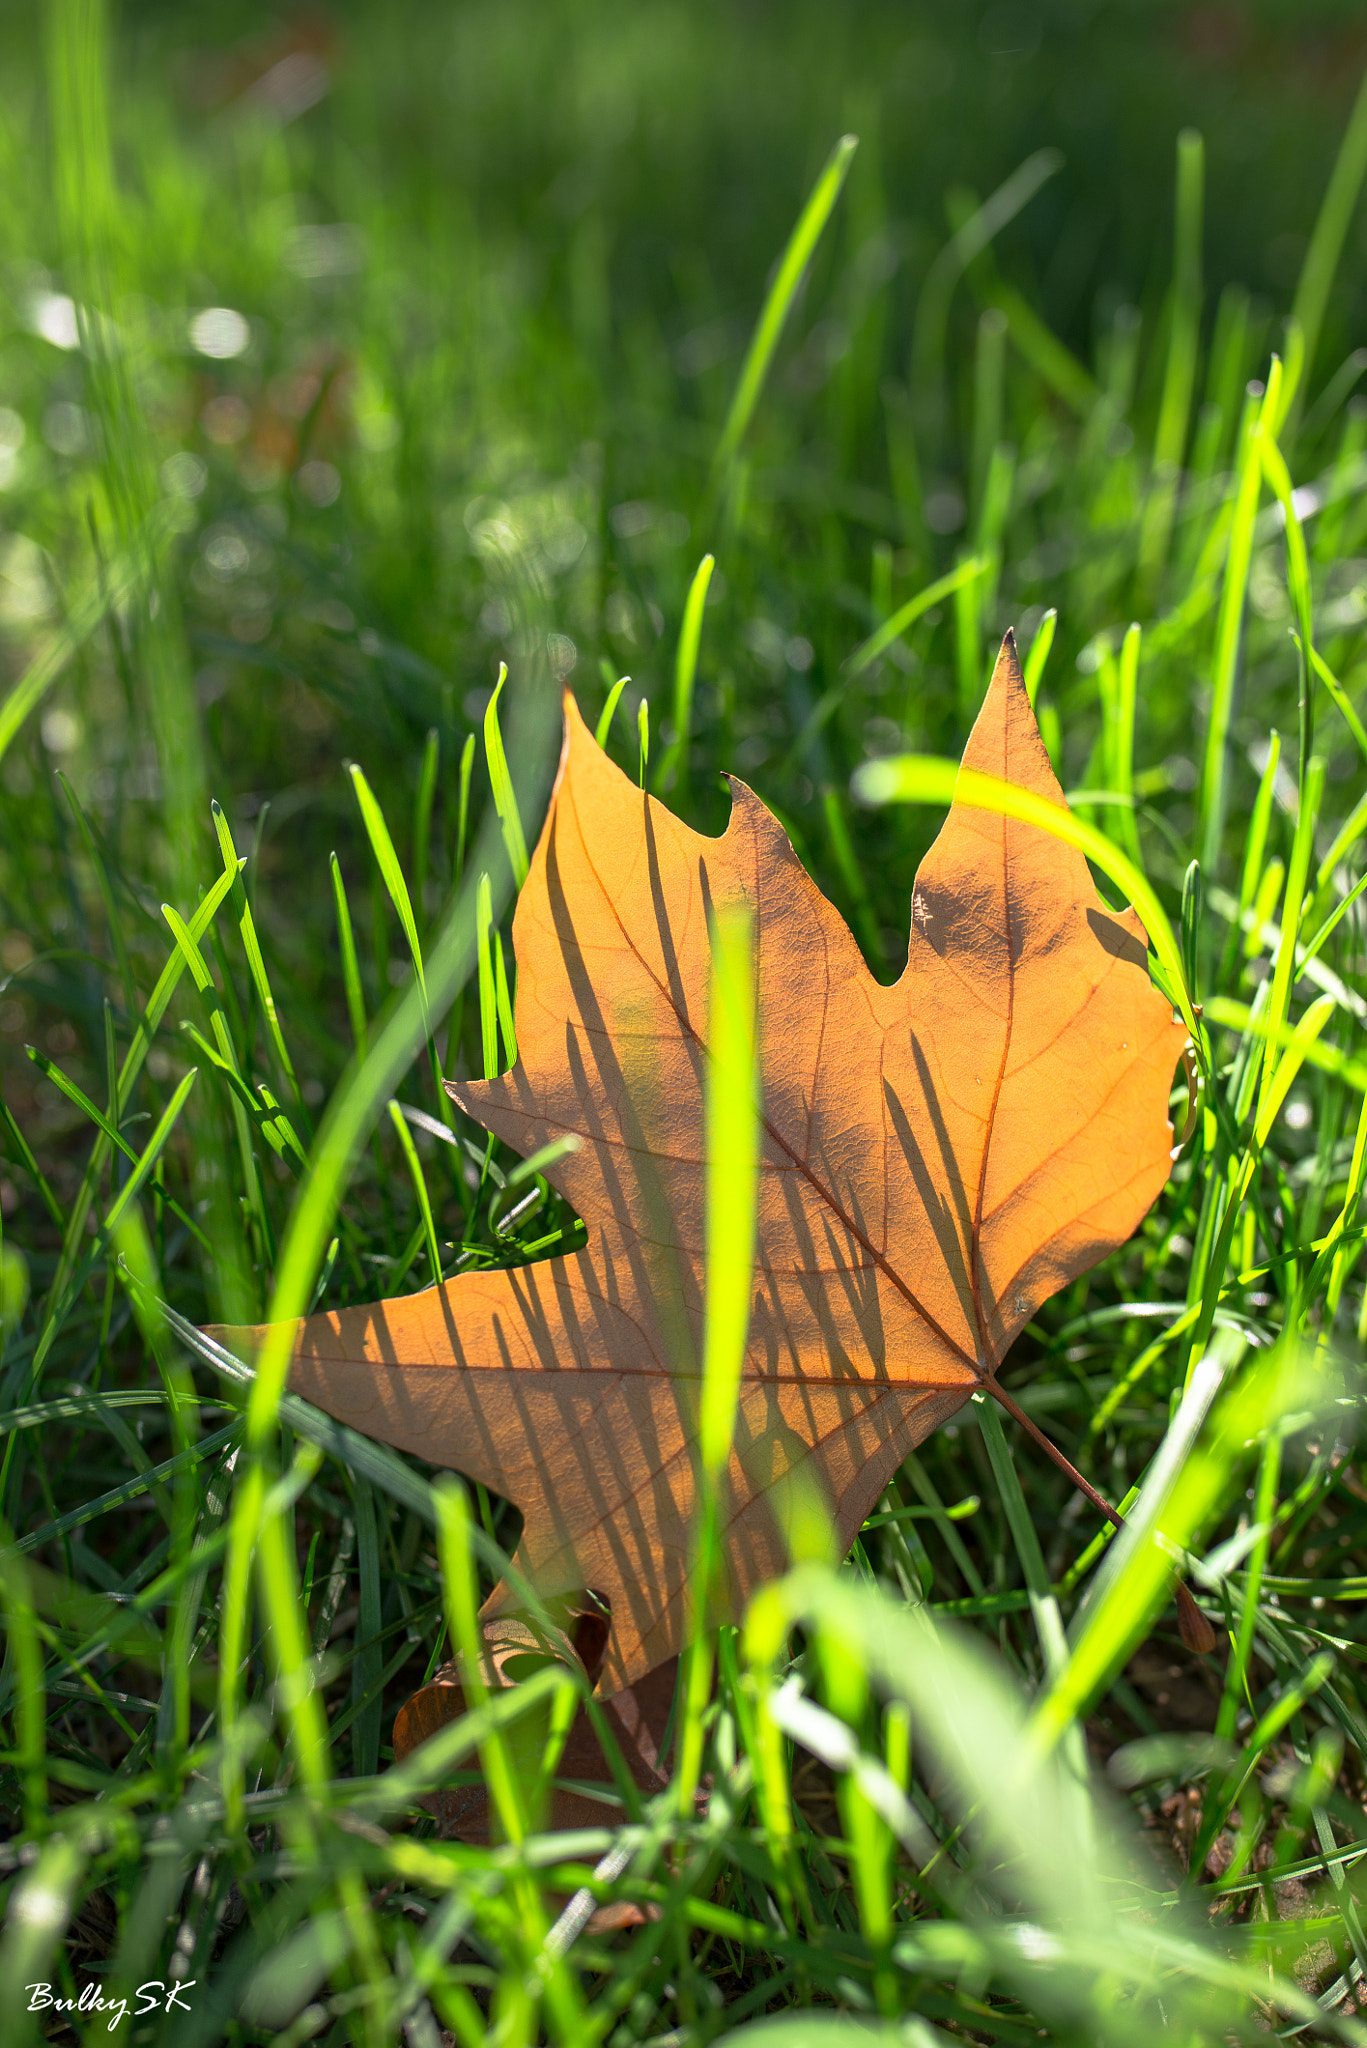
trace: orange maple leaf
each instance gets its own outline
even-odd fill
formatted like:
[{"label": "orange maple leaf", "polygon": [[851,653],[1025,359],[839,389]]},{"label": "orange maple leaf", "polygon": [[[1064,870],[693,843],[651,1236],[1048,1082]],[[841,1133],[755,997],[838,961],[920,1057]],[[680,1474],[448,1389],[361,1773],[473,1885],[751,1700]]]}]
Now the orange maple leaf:
[{"label": "orange maple leaf", "polygon": [[[524,1513],[516,1565],[545,1599],[590,1588],[611,1608],[611,1634],[599,1692],[612,1695],[679,1650],[685,1635],[694,1512],[703,1289],[706,1019],[715,907],[741,898],[753,918],[763,1101],[756,1259],[734,1447],[719,1522],[732,1613],[788,1562],[783,1509],[795,1486],[818,1492],[845,1549],[908,1452],[994,1378],[1012,1341],[1043,1301],[1127,1239],[1164,1184],[1171,1161],[1168,1092],[1186,1034],[1150,981],[1139,918],[1106,908],[1079,853],[1043,830],[956,802],[914,882],[907,970],[891,988],[872,978],[844,922],[803,870],[778,822],[749,788],[734,780],[731,822],[718,840],[697,835],[626,778],[597,746],[568,695],[560,773],[515,919],[517,1064],[498,1080],[447,1084],[460,1106],[524,1156],[571,1132],[582,1142],[546,1174],[588,1226],[582,1251],[516,1269],[465,1275],[412,1296],[305,1318],[298,1329],[290,1386],[354,1428],[486,1484]],[[963,763],[1063,804],[1007,637]],[[489,1616],[516,1604],[505,1584],[485,1604]]]}]

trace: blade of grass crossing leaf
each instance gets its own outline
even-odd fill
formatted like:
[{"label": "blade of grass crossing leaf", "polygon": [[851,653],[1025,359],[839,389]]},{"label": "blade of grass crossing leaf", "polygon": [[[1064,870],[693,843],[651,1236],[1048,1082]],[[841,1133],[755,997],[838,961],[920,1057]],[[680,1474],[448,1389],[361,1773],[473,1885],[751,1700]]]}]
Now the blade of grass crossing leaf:
[{"label": "blade of grass crossing leaf", "polygon": [[492,956],[492,895],[490,879],[486,873],[480,877],[477,902],[477,946],[481,1039],[484,1079],[494,1079],[498,1072],[498,1008]]},{"label": "blade of grass crossing leaf", "polygon": [[945,804],[957,801],[1036,825],[1077,848],[1107,874],[1137,910],[1155,953],[1170,979],[1172,993],[1199,1044],[1199,1028],[1185,983],[1181,950],[1169,918],[1147,879],[1128,857],[1101,833],[1067,811],[1009,783],[934,757],[903,754],[868,762],[856,771],[851,784],[856,797],[865,803],[910,802]]},{"label": "blade of grass crossing leaf", "polygon": [[715,1484],[730,1456],[748,1326],[755,1236],[760,1123],[759,1078],[752,924],[745,910],[722,907],[716,917],[709,1010],[707,1086],[706,1259],[703,1376],[700,1421],[700,1451],[704,1475]]},{"label": "blade of grass crossing leaf", "polygon": [[639,785],[643,791],[646,785],[650,741],[649,724],[649,708],[648,699],[643,696],[638,704]]},{"label": "blade of grass crossing leaf", "polygon": [[525,839],[502,739],[498,715],[498,701],[507,679],[507,666],[501,663],[498,680],[484,714],[483,733],[487,764],[495,806],[515,886],[519,891],[526,880],[529,865]]},{"label": "blade of grass crossing leaf", "polygon": [[[477,1620],[478,1598],[472,1554],[473,1531],[468,1497],[463,1485],[442,1474],[431,1490],[437,1515],[437,1545],[449,1639],[460,1655],[465,1698],[475,1710],[487,1705],[489,1691],[485,1676],[484,1651]],[[508,1840],[517,1845],[525,1838],[526,1822],[515,1774],[499,1731],[492,1731],[481,1752],[488,1778],[490,1796]]]},{"label": "blade of grass crossing leaf", "polygon": [[441,1280],[441,1257],[435,1224],[421,1163],[408,1123],[398,1102],[391,1099],[388,1106],[391,1119],[408,1166],[419,1208],[434,1283]]},{"label": "blade of grass crossing leaf", "polygon": [[713,555],[704,555],[695,574],[686,599],[676,652],[673,708],[674,736],[661,761],[655,787],[662,791],[672,787],[681,764],[686,763],[691,730],[693,694],[707,594],[715,564]]},{"label": "blade of grass crossing leaf", "polygon": [[1233,496],[1233,510],[1217,624],[1212,673],[1212,689],[1200,799],[1201,843],[1199,851],[1203,872],[1212,877],[1217,873],[1226,805],[1229,735],[1262,472],[1262,439],[1266,422],[1275,414],[1282,374],[1281,362],[1274,355],[1266,391],[1260,395],[1251,387],[1240,431]]},{"label": "blade of grass crossing leaf", "polygon": [[757,1188],[760,1152],[760,1090],[752,919],[746,906],[720,905],[714,921],[708,1015],[705,1122],[707,1144],[703,1363],[699,1420],[700,1501],[691,1632],[686,1666],[686,1701],[675,1789],[680,1817],[690,1815],[702,1764],[703,1724],[713,1671],[709,1617],[719,1541],[717,1506],[732,1448],[749,1323],[757,1220]]},{"label": "blade of grass crossing leaf", "polygon": [[617,707],[623,691],[631,679],[627,674],[618,678],[611,686],[595,730],[595,739],[600,748],[605,748],[607,739]]},{"label": "blade of grass crossing leaf", "polygon": [[[579,1989],[559,1957],[544,1953],[548,1925],[539,1889],[526,1870],[512,1870],[507,1888],[515,1915],[514,1941],[525,1968],[501,1984],[499,2014],[510,2040],[537,2039],[534,1999],[539,1990],[545,1997],[549,2035],[571,2041],[593,2038]],[[465,1490],[445,1477],[433,1489],[438,1515],[438,1548],[450,1640],[459,1652],[467,1699],[476,1711],[490,1707],[490,1696],[484,1680],[471,1549],[475,1534]],[[479,1753],[493,1808],[505,1839],[516,1847],[526,1839],[529,1817],[525,1798],[502,1727],[494,1716],[488,1714]],[[542,1958],[535,1974],[528,1965],[537,1957]],[[574,1684],[567,1670],[558,1683]]]},{"label": "blade of grass crossing leaf", "polygon": [[364,1058],[367,1048],[367,1022],[358,958],[347,897],[338,859],[334,850],[329,857],[329,861],[338,931],[344,987],[353,1039],[358,1056]]},{"label": "blade of grass crossing leaf", "polygon": [[571,1132],[549,1143],[518,1163],[507,1175],[504,1185],[510,1191],[538,1174],[542,1174],[557,1161],[578,1151],[583,1141],[577,1134]]},{"label": "blade of grass crossing leaf", "polygon": [[809,260],[839,196],[858,140],[854,135],[843,135],[835,145],[796,223],[762,307],[714,455],[713,475],[722,482],[732,465],[763,388],[773,354]]}]

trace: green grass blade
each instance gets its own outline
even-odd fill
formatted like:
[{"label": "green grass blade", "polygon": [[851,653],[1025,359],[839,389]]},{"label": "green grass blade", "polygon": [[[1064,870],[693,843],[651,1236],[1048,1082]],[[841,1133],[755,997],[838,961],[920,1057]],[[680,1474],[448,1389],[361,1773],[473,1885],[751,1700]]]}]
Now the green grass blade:
[{"label": "green grass blade", "polygon": [[345,992],[353,1039],[358,1056],[364,1058],[367,1048],[367,1021],[357,953],[348,902],[337,856],[334,850],[329,857],[329,862],[338,932]]},{"label": "green grass blade", "polygon": [[609,691],[595,730],[595,739],[600,748],[605,748],[607,739],[615,713],[623,691],[631,679],[629,675],[623,675],[616,680]]},{"label": "green grass blade", "polygon": [[97,630],[113,607],[122,603],[133,586],[136,577],[127,565],[120,568],[103,588],[98,587],[86,595],[18,679],[0,705],[0,760],[2,760],[27,719],[63,674],[73,658]]},{"label": "green grass blade", "polygon": [[413,854],[414,894],[418,920],[423,921],[430,853],[431,823],[440,762],[440,747],[438,731],[434,727],[427,734],[419,777],[417,800],[415,808]]},{"label": "green grass blade", "polygon": [[241,935],[250,973],[272,1042],[288,1085],[298,1099],[298,1085],[285,1041],[246,890],[242,887],[241,872],[244,864],[238,857],[227,818],[215,800],[211,809],[226,872],[233,878],[235,903]]},{"label": "green grass blade", "polygon": [[[1298,937],[1306,906],[1306,887],[1314,851],[1314,833],[1324,781],[1324,762],[1316,758],[1310,762],[1287,874],[1280,942],[1275,963],[1267,1016],[1268,1031],[1275,1034],[1285,1020],[1293,982]],[[1264,1067],[1264,1098],[1273,1074],[1273,1056],[1270,1042]]]},{"label": "green grass blade", "polygon": [[1142,585],[1151,589],[1162,570],[1168,555],[1180,472],[1186,447],[1199,341],[1201,301],[1201,243],[1203,224],[1204,142],[1197,130],[1184,129],[1178,137],[1174,272],[1170,304],[1169,345],[1153,453],[1152,473],[1138,540],[1138,574]]},{"label": "green grass blade", "polygon": [[[383,1701],[379,1686],[382,1653],[379,1639],[382,1627],[380,1545],[373,1491],[367,1481],[359,1477],[353,1480],[352,1495],[357,1544],[358,1609],[352,1670],[352,1697],[358,1708],[351,1726],[352,1769],[358,1777],[371,1775],[378,1769]],[[399,1118],[399,1124],[407,1136],[407,1128]]]},{"label": "green grass blade", "polygon": [[1008,1526],[1026,1584],[1047,1675],[1051,1680],[1059,1678],[1067,1661],[1068,1653],[1062,1618],[1049,1579],[1037,1533],[1024,1496],[996,1406],[990,1395],[978,1394],[972,1398]]},{"label": "green grass blade", "polygon": [[525,839],[502,739],[498,715],[498,701],[507,679],[507,667],[501,664],[498,681],[484,714],[483,733],[487,763],[496,811],[515,885],[520,890],[526,880],[529,864]]},{"label": "green grass blade", "polygon": [[1367,170],[1367,76],[1363,77],[1307,250],[1293,305],[1293,315],[1304,335],[1307,369],[1312,371],[1331,288]]},{"label": "green grass blade", "polygon": [[485,1080],[492,1080],[498,1074],[498,1023],[497,1000],[492,959],[492,931],[493,923],[491,883],[487,873],[480,876],[477,904],[477,954],[483,1072]]},{"label": "green grass blade", "polygon": [[[943,374],[947,324],[954,291],[964,271],[980,257],[1000,231],[1025,208],[1045,184],[1062,168],[1065,159],[1058,149],[1048,148],[1034,152],[961,224],[933,261],[922,285],[917,307],[911,353],[910,382],[913,401],[924,410],[928,397],[938,389]],[[1015,306],[999,289],[993,294],[1010,322]]]},{"label": "green grass blade", "polygon": [[421,996],[426,1002],[426,986],[421,946],[408,888],[381,808],[374,796],[359,765],[351,763],[349,770],[369,841],[387,892],[398,916],[409,947]]},{"label": "green grass blade", "polygon": [[1242,425],[1238,453],[1232,518],[1216,634],[1211,699],[1200,800],[1201,833],[1200,856],[1203,873],[1213,878],[1218,870],[1226,806],[1229,733],[1262,470],[1261,446],[1265,420],[1275,411],[1281,376],[1281,364],[1274,358],[1267,389],[1260,399],[1251,394]]},{"label": "green grass blade", "polygon": [[1310,645],[1307,650],[1312,668],[1324,684],[1364,758],[1367,762],[1367,732],[1341,683],[1328,666],[1317,649]]},{"label": "green grass blade", "polygon": [[1126,632],[1116,670],[1115,691],[1109,722],[1110,787],[1124,800],[1115,810],[1115,828],[1131,860],[1137,864],[1141,857],[1133,803],[1134,799],[1133,755],[1138,673],[1142,634],[1140,624],[1132,623]]},{"label": "green grass blade", "polygon": [[475,734],[469,733],[462,748],[459,776],[459,801],[457,835],[453,866],[454,883],[458,888],[463,877],[469,815],[469,802],[475,751]]},{"label": "green grass blade", "polygon": [[1050,607],[1041,620],[1023,665],[1023,677],[1031,708],[1035,708],[1044,671],[1054,641],[1058,618],[1057,608]]},{"label": "green grass blade", "polygon": [[968,557],[905,603],[852,653],[841,667],[844,680],[852,681],[864,673],[927,611],[985,573],[987,563],[980,554]]},{"label": "green grass blade", "polygon": [[846,134],[835,145],[797,221],[768,292],[746,356],[713,459],[713,476],[723,480],[732,466],[760,396],[780,336],[803,275],[841,191],[858,141],[855,136]]},{"label": "green grass blade", "polygon": [[[681,763],[686,762],[691,730],[693,693],[705,606],[715,558],[709,553],[702,558],[688,592],[676,651],[673,712],[675,735],[662,759],[655,786],[661,793],[673,787]],[[610,725],[611,711],[604,711]]]},{"label": "green grass blade", "polygon": [[722,907],[716,913],[709,1009],[706,1114],[707,1144],[706,1199],[707,1205],[703,1377],[700,1418],[700,1456],[709,1483],[716,1482],[730,1454],[749,1319],[757,1209],[761,1131],[753,929],[747,911]]},{"label": "green grass blade", "polygon": [[518,1057],[513,1002],[506,967],[501,933],[494,931],[493,945],[496,1003],[499,1023],[504,1044],[506,1060],[509,1067],[516,1065]]},{"label": "green grass blade", "polygon": [[440,1281],[442,1270],[440,1250],[433,1214],[420,1159],[408,1123],[398,1102],[390,1099],[389,1113],[408,1167],[417,1200],[434,1283]]},{"label": "green grass blade", "polygon": [[738,1415],[741,1377],[750,1322],[762,1136],[753,921],[748,905],[721,904],[714,915],[707,1027],[705,1222],[705,1285],[702,1378],[698,1424],[701,1511],[696,1529],[690,1642],[684,1659],[685,1708],[674,1794],[680,1817],[690,1814],[703,1758],[703,1718],[713,1670],[709,1624],[720,1557],[721,1500]]},{"label": "green grass blade", "polygon": [[1137,910],[1153,948],[1167,974],[1173,1000],[1181,1009],[1196,1042],[1201,1040],[1185,982],[1181,949],[1169,919],[1147,878],[1111,841],[1072,813],[1000,779],[965,769],[950,761],[907,754],[867,762],[853,776],[851,788],[858,801],[873,805],[891,802],[945,804],[957,801],[1036,825],[1076,848],[1105,872]]}]

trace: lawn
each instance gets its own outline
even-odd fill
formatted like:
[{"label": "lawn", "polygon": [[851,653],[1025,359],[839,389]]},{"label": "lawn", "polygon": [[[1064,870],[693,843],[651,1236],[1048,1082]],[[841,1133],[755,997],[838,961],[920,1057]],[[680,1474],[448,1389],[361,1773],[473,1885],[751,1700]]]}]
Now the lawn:
[{"label": "lawn", "polygon": [[[1355,1452],[1367,1326],[1367,868],[1367,37],[1356,0],[747,3],[339,4],[326,11],[56,0],[0,22],[0,1874],[6,2041],[702,2044],[749,2027],[779,2044],[1365,2042],[1367,1494]],[[508,1061],[520,834],[533,846],[547,812],[566,683],[615,762],[699,832],[725,828],[732,771],[764,799],[882,983],[906,963],[912,885],[1007,628],[1015,632],[1043,738],[1112,904],[1143,887],[1155,977],[1194,1030],[1169,1181],[1131,1241],[1044,1304],[1010,1350],[1002,1386],[1128,1524],[1121,1538],[1021,1423],[977,1398],[905,1461],[839,1566],[812,1535],[737,1623],[695,1631],[657,1691],[675,1749],[671,1783],[634,1778],[571,1647],[484,1699],[472,1675],[475,1610],[521,1533],[515,1505],[339,1426],[198,1329],[345,1308],[572,1248],[574,1211],[439,1088]],[[407,1705],[456,1656],[472,1695],[423,1747]],[[719,1110],[708,1143],[741,1187],[746,1146]],[[541,1798],[575,1714],[559,1818]]]}]

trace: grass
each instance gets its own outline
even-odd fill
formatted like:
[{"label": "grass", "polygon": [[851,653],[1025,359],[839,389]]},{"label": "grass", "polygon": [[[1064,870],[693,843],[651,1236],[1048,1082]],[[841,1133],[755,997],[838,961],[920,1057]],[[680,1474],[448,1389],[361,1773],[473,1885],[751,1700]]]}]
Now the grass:
[{"label": "grass", "polygon": [[[1248,8],[1190,27],[1199,10],[1026,11],[760,10],[364,11],[285,31],[227,6],[198,16],[199,52],[154,8],[109,29],[97,0],[55,0],[41,45],[5,26],[0,625],[0,1187],[2,1987],[10,2039],[107,2039],[109,2013],[28,2012],[29,1991],[192,1986],[114,2033],[156,2042],[699,2042],[775,2014],[796,2044],[847,2023],[908,2042],[1363,2040],[1367,1516],[1355,1450],[1364,1339],[1364,846],[1367,410],[1356,397],[1367,101],[1353,101],[1354,9]],[[344,1432],[285,1391],[278,1349],[252,1378],[188,1341],[188,1326],[339,1305],[574,1244],[575,1218],[445,1101],[440,1073],[495,1071],[514,1055],[508,914],[550,782],[561,677],[605,728],[607,747],[703,830],[724,822],[723,766],[755,784],[886,979],[905,945],[908,896],[1002,629],[1016,626],[1043,730],[1104,887],[1142,900],[1157,973],[1194,1022],[1194,1116],[1167,1189],[1132,1244],[1049,1304],[1012,1353],[1008,1389],[1130,1521],[1116,1543],[1015,1424],[977,1402],[910,1460],[838,1572],[797,1520],[795,1571],[689,1656],[677,1782],[657,1799],[605,1798],[596,1830],[539,1832],[517,1759],[567,1720],[577,1680],[561,1665],[486,1699],[396,1766],[394,1713],[472,1629],[476,1597],[518,1535],[517,1513]],[[441,1839],[418,1798],[478,1757],[501,1819],[495,1847]],[[710,1459],[724,1434],[735,1341],[724,1249],[716,1233]],[[742,1051],[713,1105],[718,1175],[745,1214],[732,1109],[747,1087]],[[1166,1602],[1176,1554],[1219,1641],[1195,1657]],[[561,1908],[582,1889],[659,1915],[609,1935]]]}]

